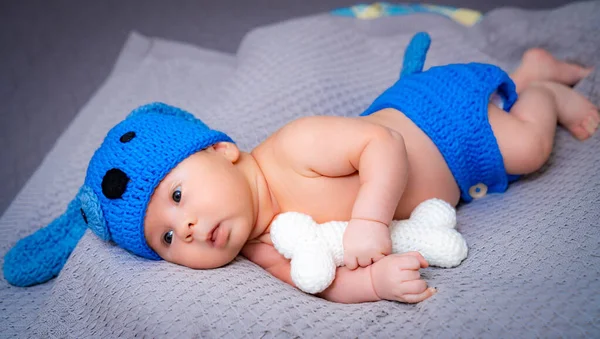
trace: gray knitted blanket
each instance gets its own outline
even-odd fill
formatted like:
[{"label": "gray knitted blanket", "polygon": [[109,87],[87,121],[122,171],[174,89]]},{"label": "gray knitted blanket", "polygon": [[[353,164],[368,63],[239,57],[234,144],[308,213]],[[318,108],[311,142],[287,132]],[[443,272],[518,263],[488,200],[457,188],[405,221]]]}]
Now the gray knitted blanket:
[{"label": "gray knitted blanket", "polygon": [[[416,306],[386,301],[352,305],[336,304],[303,293],[277,280],[241,256],[225,268],[203,271],[137,258],[87,232],[57,279],[46,284],[29,288],[15,288],[0,279],[0,336],[65,337],[225,337],[516,337],[600,337],[600,172],[600,133],[585,142],[578,142],[560,128],[551,160],[542,170],[511,185],[505,194],[494,195],[458,208],[458,228],[470,245],[469,257],[455,269],[429,268],[422,274],[439,293]],[[249,150],[275,130],[296,117],[315,114],[356,116],[383,90],[397,79],[405,46],[416,31],[428,31],[433,39],[426,66],[473,61],[494,63],[511,72],[527,47],[541,46],[566,59],[600,67],[600,2],[585,2],[550,11],[494,10],[473,28],[466,28],[438,15],[424,14],[365,21],[322,14],[281,23],[251,31],[233,56],[186,45],[132,34],[109,78],[78,115],[0,221],[0,253],[2,257],[16,241],[61,214],[83,181],[86,164],[108,130],[134,107],[154,100],[186,108],[210,125],[231,135],[243,150]],[[578,85],[577,89],[600,105],[600,69]]]}]

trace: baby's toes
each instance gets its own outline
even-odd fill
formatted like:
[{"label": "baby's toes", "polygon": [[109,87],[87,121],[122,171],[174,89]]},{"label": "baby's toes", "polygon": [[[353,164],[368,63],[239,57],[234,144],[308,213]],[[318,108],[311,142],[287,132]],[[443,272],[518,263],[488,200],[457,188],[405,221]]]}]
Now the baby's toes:
[{"label": "baby's toes", "polygon": [[579,122],[567,127],[572,134],[579,140],[585,140],[592,136],[598,128],[600,121],[600,116],[597,110],[593,108],[589,115]]},{"label": "baby's toes", "polygon": [[591,111],[589,116],[582,122],[582,124],[591,137],[592,134],[593,135],[598,128],[600,121],[600,116],[596,108],[592,108],[592,111]]}]

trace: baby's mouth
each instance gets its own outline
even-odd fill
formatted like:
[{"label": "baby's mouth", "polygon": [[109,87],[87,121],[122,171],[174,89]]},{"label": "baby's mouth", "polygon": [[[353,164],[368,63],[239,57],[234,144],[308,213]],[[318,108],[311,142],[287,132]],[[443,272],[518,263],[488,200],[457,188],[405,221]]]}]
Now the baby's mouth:
[{"label": "baby's mouth", "polygon": [[220,225],[220,223],[219,223],[210,231],[209,236],[208,238],[210,239],[213,244],[214,244],[218,236],[218,232]]},{"label": "baby's mouth", "polygon": [[211,242],[213,246],[213,247],[222,248],[227,244],[230,235],[228,231],[227,226],[223,226],[220,222],[211,232],[210,237]]}]

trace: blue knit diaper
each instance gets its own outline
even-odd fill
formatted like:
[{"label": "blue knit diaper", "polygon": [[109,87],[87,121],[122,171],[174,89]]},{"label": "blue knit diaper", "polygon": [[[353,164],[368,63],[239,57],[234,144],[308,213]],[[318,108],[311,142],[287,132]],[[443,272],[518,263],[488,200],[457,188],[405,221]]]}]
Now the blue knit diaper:
[{"label": "blue knit diaper", "polygon": [[506,191],[509,182],[519,177],[507,174],[497,142],[488,120],[488,106],[491,96],[495,91],[503,100],[503,109],[508,112],[516,100],[517,95],[514,83],[504,71],[494,65],[475,63],[433,67],[426,71],[404,75],[391,87],[381,94],[361,116],[366,116],[385,108],[393,108],[402,112],[416,124],[434,143],[442,154],[454,177],[461,191],[461,198],[467,202],[478,196],[481,189],[493,193]]}]

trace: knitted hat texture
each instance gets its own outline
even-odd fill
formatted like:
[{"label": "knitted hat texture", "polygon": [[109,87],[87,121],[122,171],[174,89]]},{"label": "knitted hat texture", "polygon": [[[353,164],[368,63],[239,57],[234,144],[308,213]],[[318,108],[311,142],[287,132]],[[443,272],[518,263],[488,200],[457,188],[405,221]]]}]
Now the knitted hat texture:
[{"label": "knitted hat texture", "polygon": [[213,130],[191,114],[180,109],[161,103],[153,103],[135,109],[128,117],[109,131],[103,143],[93,156],[89,164],[85,181],[77,196],[81,203],[81,215],[89,228],[103,240],[111,240],[121,247],[145,258],[158,260],[160,258],[148,245],[145,239],[143,226],[145,214],[149,201],[157,185],[176,165],[194,153],[222,141],[232,142],[231,138],[221,132]]}]

